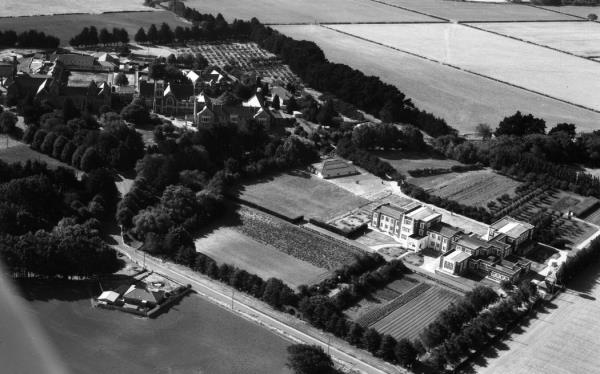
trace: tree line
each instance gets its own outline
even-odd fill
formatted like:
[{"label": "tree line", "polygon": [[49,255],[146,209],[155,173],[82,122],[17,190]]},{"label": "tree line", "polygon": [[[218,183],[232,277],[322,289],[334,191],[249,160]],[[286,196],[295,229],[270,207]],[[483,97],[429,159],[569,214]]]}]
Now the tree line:
[{"label": "tree line", "polygon": [[100,44],[104,45],[119,44],[123,45],[129,43],[129,36],[127,31],[123,28],[113,28],[111,32],[106,28],[102,28],[99,32],[95,26],[88,27],[84,27],[80,33],[70,39],[69,44],[74,47],[85,46],[94,46]]},{"label": "tree line", "polygon": [[567,285],[579,274],[587,269],[591,266],[597,264],[600,259],[600,239],[598,238],[592,240],[589,246],[580,250],[574,254],[567,257],[567,259],[558,270],[556,274],[557,280],[560,284]]},{"label": "tree line", "polygon": [[60,39],[54,36],[45,34],[44,32],[40,32],[36,30],[30,30],[22,32],[18,34],[12,30],[7,30],[3,31],[0,31],[0,48],[7,48],[15,47],[24,48],[37,48],[52,49],[57,48],[60,44]]},{"label": "tree line", "polygon": [[[411,124],[433,136],[456,133],[445,121],[415,107],[411,100],[394,86],[384,83],[377,77],[369,76],[344,64],[337,64],[329,62],[320,48],[313,42],[295,40],[281,34],[275,30],[262,24],[255,18],[249,21],[236,20],[230,24],[219,14],[215,17],[209,14],[203,14],[178,2],[171,10],[195,24],[189,31],[182,29],[182,40],[186,40],[186,34],[196,40],[225,40],[235,38],[254,41],[267,50],[279,56],[302,80],[315,89],[332,94],[340,99],[376,116],[381,117],[387,122],[401,122]],[[174,32],[173,38],[179,40]],[[147,38],[149,32],[144,32]]]}]

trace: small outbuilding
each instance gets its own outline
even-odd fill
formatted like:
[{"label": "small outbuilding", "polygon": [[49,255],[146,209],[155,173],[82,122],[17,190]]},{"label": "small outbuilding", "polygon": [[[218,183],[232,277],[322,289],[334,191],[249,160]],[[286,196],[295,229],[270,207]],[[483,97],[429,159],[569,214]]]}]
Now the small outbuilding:
[{"label": "small outbuilding", "polygon": [[339,159],[331,159],[323,162],[323,165],[321,169],[320,174],[322,178],[327,179],[355,175],[360,174],[356,168],[351,164],[343,160]]}]

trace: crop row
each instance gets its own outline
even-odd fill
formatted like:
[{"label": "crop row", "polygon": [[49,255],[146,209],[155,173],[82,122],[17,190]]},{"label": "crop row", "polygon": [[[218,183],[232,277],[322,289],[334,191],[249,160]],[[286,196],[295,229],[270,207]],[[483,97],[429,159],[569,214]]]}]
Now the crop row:
[{"label": "crop row", "polygon": [[425,292],[432,286],[426,283],[421,283],[404,294],[399,296],[380,308],[369,311],[359,318],[358,318],[356,322],[365,327],[373,325],[378,321],[384,318],[398,308],[404,305]]},{"label": "crop row", "polygon": [[353,263],[356,255],[363,253],[357,248],[346,244],[340,241],[335,241],[324,236],[318,235],[313,232],[247,207],[241,207],[238,213],[243,224],[235,228],[258,241],[272,246],[285,253],[310,263],[318,267],[334,270],[345,264]]}]

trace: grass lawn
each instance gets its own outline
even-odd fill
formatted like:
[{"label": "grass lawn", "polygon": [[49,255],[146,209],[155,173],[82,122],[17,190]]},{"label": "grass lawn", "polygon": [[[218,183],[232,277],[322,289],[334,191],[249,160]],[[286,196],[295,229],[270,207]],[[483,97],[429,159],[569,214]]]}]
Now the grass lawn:
[{"label": "grass lawn", "polygon": [[299,173],[287,173],[244,186],[239,198],[292,218],[302,215],[307,219],[313,217],[324,219],[328,219],[361,206],[368,203],[368,200],[357,196],[348,191],[338,187],[311,174]]},{"label": "grass lawn", "polygon": [[464,165],[457,161],[449,159],[436,159],[425,156],[422,158],[415,158],[411,157],[405,158],[400,152],[394,151],[381,151],[379,152],[374,152],[374,154],[384,161],[388,162],[393,167],[398,171],[406,176],[410,179],[411,178],[408,171],[418,169],[428,169],[426,168],[436,169],[441,168],[448,169],[456,165]]},{"label": "grass lawn", "polygon": [[438,23],[440,24],[364,25],[330,25],[334,29],[434,60],[440,63],[450,65],[555,98],[596,110],[600,110],[600,94],[596,83],[600,78],[600,69],[597,63],[512,39],[468,27],[463,25]]},{"label": "grass lawn", "polygon": [[[35,29],[58,37],[61,41],[61,45],[66,46],[71,38],[80,32],[85,27],[96,26],[99,30],[104,27],[110,30],[114,27],[126,29],[132,42],[135,34],[140,27],[148,28],[153,23],[158,26],[163,22],[168,23],[173,30],[176,26],[190,26],[190,24],[177,17],[173,13],[166,11],[146,11],[152,9],[147,7],[142,7],[144,11],[120,12],[101,14],[69,14],[50,16],[40,16],[9,18],[0,18],[0,25],[2,29],[10,29],[20,32],[31,29]],[[76,12],[76,10],[68,10],[62,13],[71,13]],[[98,0],[97,4],[102,4],[106,2]],[[47,5],[43,5],[40,9],[47,9]],[[118,6],[111,9],[115,11],[119,10]],[[32,0],[26,0],[27,3]],[[142,4],[142,0],[138,1]]]},{"label": "grass lawn", "polygon": [[[22,299],[26,305],[26,314],[36,318],[52,344],[50,348],[58,352],[60,358],[72,373],[126,373],[130,374],[163,373],[211,373],[218,374],[241,373],[290,374],[285,366],[286,348],[290,343],[257,325],[227,311],[193,294],[185,298],[166,313],[155,319],[140,318],[131,314],[91,307],[90,296],[99,294],[99,290],[77,282],[59,283],[45,281],[22,285]],[[32,354],[27,350],[26,356]]]},{"label": "grass lawn", "polygon": [[154,9],[143,5],[143,0],[105,0],[101,1],[87,0],[54,0],[50,1],[36,0],[2,0],[2,11],[1,15],[4,17],[12,17],[38,15],[42,15],[78,13],[96,13],[126,11],[150,11]]},{"label": "grass lawn", "polygon": [[212,258],[220,264],[225,263],[233,265],[259,276],[265,280],[272,277],[278,278],[282,280],[293,288],[303,284],[310,285],[316,283],[329,274],[327,270],[319,268],[309,263],[286,254],[273,247],[258,242],[240,232],[228,227],[221,227],[195,240],[196,249]]},{"label": "grass lawn", "polygon": [[204,13],[222,13],[226,19],[232,22],[234,18],[249,20],[254,17],[258,18],[262,23],[278,23],[353,22],[434,22],[439,20],[427,16],[393,7],[376,2],[361,0],[305,0],[301,1],[287,0],[259,0],[242,2],[234,0],[186,0],[186,6],[195,8]]},{"label": "grass lawn", "polygon": [[[582,132],[596,130],[600,119],[600,114],[465,72],[438,63],[413,56],[373,43],[333,31],[317,25],[308,26],[276,26],[277,30],[293,38],[314,41],[322,48],[327,58],[333,62],[344,63],[369,75],[378,76],[382,81],[396,86],[410,98],[418,107],[443,118],[461,133],[474,133],[477,123],[497,124],[505,117],[520,110],[545,119],[548,127],[562,122],[575,123]],[[452,1],[439,1],[445,4],[466,4]],[[523,54],[515,61],[523,61]],[[418,5],[420,1],[410,1]]]},{"label": "grass lawn", "polygon": [[547,46],[578,55],[584,57],[596,57],[600,56],[600,45],[598,41],[600,38],[600,24],[595,22],[529,22],[525,23],[495,23],[473,24],[473,26],[513,37],[538,44]]}]

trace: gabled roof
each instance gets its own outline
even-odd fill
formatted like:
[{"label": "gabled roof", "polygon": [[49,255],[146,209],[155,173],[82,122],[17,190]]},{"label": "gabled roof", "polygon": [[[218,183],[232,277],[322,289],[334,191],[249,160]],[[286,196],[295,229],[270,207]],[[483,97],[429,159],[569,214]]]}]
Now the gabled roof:
[{"label": "gabled roof", "polygon": [[441,215],[440,214],[435,212],[430,208],[425,206],[424,206],[421,207],[407,214],[407,216],[416,220],[424,221],[428,221]]},{"label": "gabled roof", "polygon": [[462,232],[462,230],[461,229],[450,225],[443,222],[437,222],[430,227],[429,230],[430,231],[437,233],[445,237],[449,238],[454,236],[457,234]]},{"label": "gabled roof", "polygon": [[157,304],[162,300],[162,294],[159,292],[151,292],[143,288],[139,288],[134,285],[132,285],[125,293],[123,296],[126,298],[149,302]]},{"label": "gabled roof", "polygon": [[321,173],[323,176],[334,175],[340,176],[342,175],[353,175],[358,173],[357,169],[351,164],[343,160],[339,159],[333,159],[324,161]]},{"label": "gabled roof", "polygon": [[50,57],[52,61],[58,61],[65,65],[68,68],[90,68],[94,66],[95,58],[96,57],[88,55],[72,54],[54,54]]},{"label": "gabled roof", "polygon": [[384,204],[386,205],[382,205],[375,210],[380,212],[380,213],[398,220],[400,220],[403,216],[405,212],[406,211],[402,208],[391,204]]},{"label": "gabled roof", "polygon": [[117,292],[111,291],[104,291],[98,298],[98,300],[102,300],[112,302],[110,303],[114,303],[119,297],[119,295]]},{"label": "gabled roof", "polygon": [[169,83],[167,87],[164,91],[163,95],[166,96],[171,93],[177,100],[189,100],[194,94],[194,87],[190,84],[181,84]]},{"label": "gabled roof", "polygon": [[200,77],[200,75],[194,71],[192,70],[191,70],[187,73],[186,77],[195,84],[196,82]]},{"label": "gabled roof", "polygon": [[261,108],[265,105],[263,105],[263,100],[256,94],[248,100],[242,103],[243,106],[257,108]]},{"label": "gabled roof", "polygon": [[471,257],[471,255],[465,252],[459,251],[453,251],[453,252],[445,256],[445,260],[453,261],[459,263]]}]

